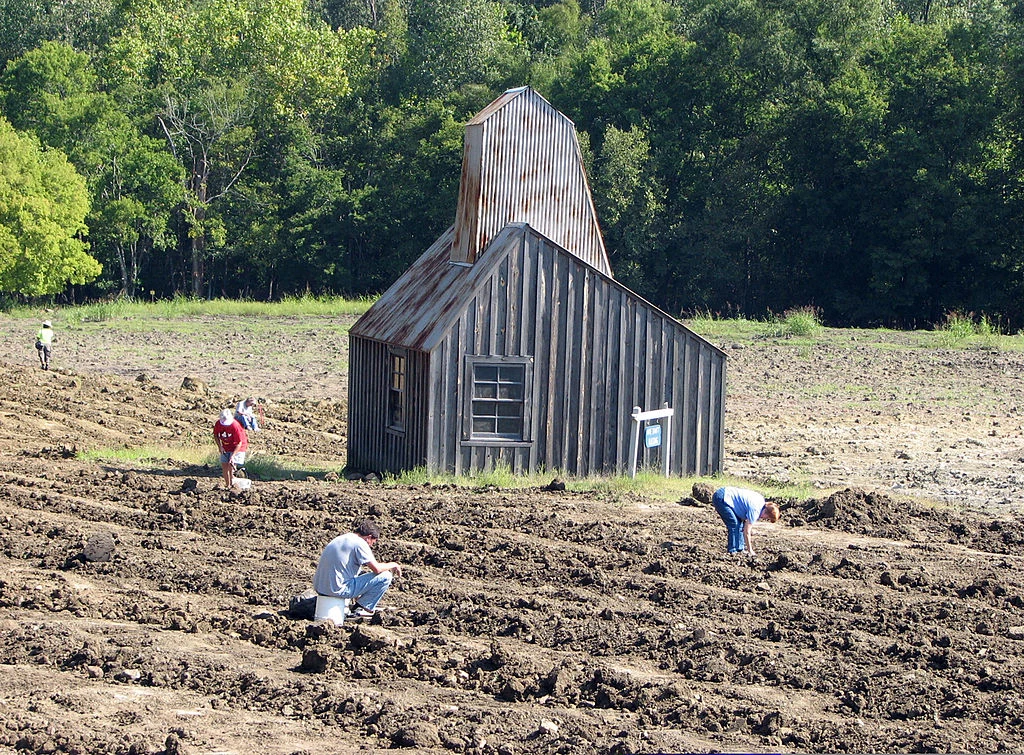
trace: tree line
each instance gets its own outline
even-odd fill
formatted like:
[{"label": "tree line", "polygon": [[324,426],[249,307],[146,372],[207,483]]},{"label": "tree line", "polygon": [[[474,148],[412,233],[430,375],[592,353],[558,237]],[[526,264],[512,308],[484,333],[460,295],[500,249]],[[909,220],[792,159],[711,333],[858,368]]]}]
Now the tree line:
[{"label": "tree line", "polygon": [[1021,171],[1024,154],[1024,0],[273,0],[0,0],[0,290],[10,299],[198,296],[272,298],[303,293],[361,295],[382,291],[454,221],[464,122],[507,88],[529,83],[576,123],[615,277],[673,315],[701,311],[754,317],[810,305],[830,324],[919,326],[937,322],[949,311],[984,313],[1012,330],[1024,326],[1024,234]]}]

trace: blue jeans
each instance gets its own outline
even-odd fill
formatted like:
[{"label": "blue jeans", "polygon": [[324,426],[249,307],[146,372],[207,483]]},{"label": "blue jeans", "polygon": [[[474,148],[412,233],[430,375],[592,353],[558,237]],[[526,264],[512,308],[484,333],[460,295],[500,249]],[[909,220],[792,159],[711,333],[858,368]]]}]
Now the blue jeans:
[{"label": "blue jeans", "polygon": [[389,588],[393,578],[392,571],[385,571],[375,575],[371,571],[359,575],[345,583],[343,591],[338,597],[353,599],[363,607],[369,610],[374,610],[377,604]]},{"label": "blue jeans", "polygon": [[258,431],[259,429],[255,418],[239,414],[235,414],[235,418],[243,427],[246,431]]},{"label": "blue jeans", "polygon": [[743,531],[743,520],[739,519],[731,506],[725,502],[723,489],[719,489],[713,496],[712,503],[727,528],[728,540],[727,548],[729,553],[741,552],[745,550],[745,541]]}]

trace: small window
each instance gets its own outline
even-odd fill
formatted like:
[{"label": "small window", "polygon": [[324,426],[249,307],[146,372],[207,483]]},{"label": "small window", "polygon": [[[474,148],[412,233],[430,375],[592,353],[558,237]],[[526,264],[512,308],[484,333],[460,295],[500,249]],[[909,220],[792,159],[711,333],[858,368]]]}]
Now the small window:
[{"label": "small window", "polygon": [[525,405],[527,372],[525,363],[497,363],[481,362],[472,365],[471,439],[495,438],[518,441],[525,440]]},{"label": "small window", "polygon": [[404,431],[405,427],[406,383],[406,358],[404,354],[390,352],[389,357],[388,421],[388,427],[394,430]]}]

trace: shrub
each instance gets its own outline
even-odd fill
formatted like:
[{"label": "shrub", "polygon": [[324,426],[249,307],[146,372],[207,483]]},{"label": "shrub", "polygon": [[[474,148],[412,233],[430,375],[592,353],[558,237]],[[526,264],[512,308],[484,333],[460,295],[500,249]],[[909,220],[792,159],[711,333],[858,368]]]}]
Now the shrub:
[{"label": "shrub", "polygon": [[783,313],[783,327],[785,334],[793,336],[807,336],[815,334],[821,326],[819,310],[811,305],[787,310]]},{"label": "shrub", "polygon": [[983,348],[998,348],[998,342],[1000,331],[999,326],[983,314],[976,322],[974,313],[967,313],[957,310],[946,313],[945,321],[936,328],[939,332],[941,345],[948,348],[953,348],[961,346],[976,339]]},{"label": "shrub", "polygon": [[786,310],[781,317],[774,315],[764,335],[772,337],[812,336],[821,329],[819,309],[813,306],[804,306]]}]

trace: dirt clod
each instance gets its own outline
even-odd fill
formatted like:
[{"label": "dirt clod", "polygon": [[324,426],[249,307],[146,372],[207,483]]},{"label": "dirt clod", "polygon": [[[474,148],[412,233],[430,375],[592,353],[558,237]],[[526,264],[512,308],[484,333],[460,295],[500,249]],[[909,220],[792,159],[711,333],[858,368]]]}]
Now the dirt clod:
[{"label": "dirt clod", "polygon": [[99,532],[90,536],[85,545],[83,551],[83,556],[85,560],[93,563],[110,561],[113,555],[115,548],[115,543],[113,535],[108,532]]}]

